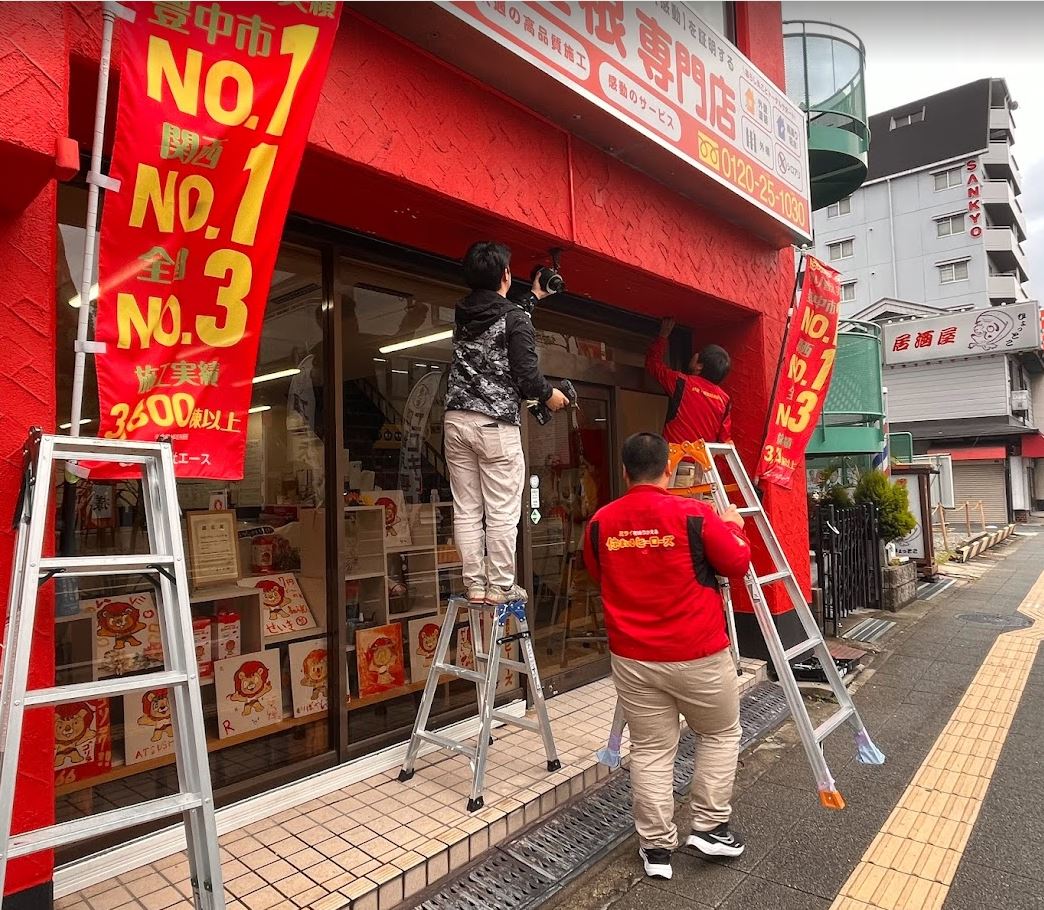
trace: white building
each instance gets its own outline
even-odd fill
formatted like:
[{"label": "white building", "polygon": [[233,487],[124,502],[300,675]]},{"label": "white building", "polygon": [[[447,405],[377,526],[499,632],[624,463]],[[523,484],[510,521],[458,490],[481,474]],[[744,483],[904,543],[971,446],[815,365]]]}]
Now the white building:
[{"label": "white building", "polygon": [[[886,330],[884,382],[887,386],[891,432],[912,432],[917,453],[954,451],[956,499],[986,502],[989,519],[997,524],[1044,501],[1044,359],[1041,354],[1039,307],[1027,303],[1025,255],[1026,220],[1019,202],[1022,180],[1013,154],[1015,105],[1003,79],[983,79],[872,116],[868,179],[858,192],[815,214],[816,254],[842,273],[843,316],[883,323],[912,319],[898,331]],[[970,320],[956,311],[1011,306],[1012,317],[1033,322],[1031,345],[1024,327],[1015,346],[963,347],[939,343],[940,331]],[[888,339],[910,347],[890,351]],[[1008,311],[998,324],[1009,324]]]}]

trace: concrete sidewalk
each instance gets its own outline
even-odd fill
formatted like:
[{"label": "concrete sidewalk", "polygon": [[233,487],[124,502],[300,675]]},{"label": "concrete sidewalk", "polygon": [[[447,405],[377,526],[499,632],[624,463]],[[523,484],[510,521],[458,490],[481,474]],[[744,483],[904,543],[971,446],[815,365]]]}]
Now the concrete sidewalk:
[{"label": "concrete sidewalk", "polygon": [[[1041,755],[1044,748],[1044,660],[1038,655],[1044,612],[1033,628],[998,639],[1011,625],[1032,626],[1032,618],[1016,612],[1027,599],[1044,608],[1044,550],[1044,535],[1029,527],[1025,534],[991,551],[992,568],[977,580],[954,586],[930,602],[896,615],[897,627],[856,684],[856,701],[874,739],[889,758],[882,768],[856,763],[852,740],[842,731],[827,742],[827,755],[849,807],[841,813],[820,809],[807,763],[790,723],[743,757],[737,784],[734,823],[747,839],[747,852],[735,861],[707,861],[684,849],[675,855],[673,880],[652,882],[643,878],[634,838],[543,907],[570,910],[655,908],[659,910],[828,910],[939,910],[970,910],[987,906],[1010,910],[1044,909],[1044,777]],[[976,726],[958,723],[976,703],[985,705]],[[683,809],[678,828],[688,830]]]}]

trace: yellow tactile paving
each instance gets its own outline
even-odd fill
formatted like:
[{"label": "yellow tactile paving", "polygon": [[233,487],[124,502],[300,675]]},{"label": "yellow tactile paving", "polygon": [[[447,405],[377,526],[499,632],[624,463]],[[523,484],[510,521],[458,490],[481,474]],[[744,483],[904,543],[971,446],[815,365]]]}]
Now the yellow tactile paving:
[{"label": "yellow tactile paving", "polygon": [[1001,634],[903,795],[831,906],[831,910],[941,910],[976,820],[1044,634],[1044,577],[1042,573],[1018,609],[1034,621],[1031,627]]}]

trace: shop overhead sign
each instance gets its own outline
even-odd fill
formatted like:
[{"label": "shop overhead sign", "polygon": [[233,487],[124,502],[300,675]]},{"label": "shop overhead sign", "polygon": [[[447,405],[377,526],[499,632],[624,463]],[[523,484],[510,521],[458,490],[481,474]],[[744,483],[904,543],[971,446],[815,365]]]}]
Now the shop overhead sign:
[{"label": "shop overhead sign", "polygon": [[884,363],[892,365],[1041,349],[1041,314],[1037,301],[1007,306],[967,310],[936,317],[891,323],[884,326]]},{"label": "shop overhead sign", "polygon": [[766,213],[803,240],[811,237],[807,144],[804,115],[789,98],[730,44],[681,3],[506,2],[438,2],[441,7]]}]

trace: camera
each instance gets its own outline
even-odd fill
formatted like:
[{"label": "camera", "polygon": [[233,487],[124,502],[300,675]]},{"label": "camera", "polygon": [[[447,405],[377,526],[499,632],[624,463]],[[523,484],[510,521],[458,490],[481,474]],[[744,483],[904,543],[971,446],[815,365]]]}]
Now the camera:
[{"label": "camera", "polygon": [[[548,424],[552,418],[552,413],[545,402],[534,401],[527,403],[527,408],[536,420],[542,426]],[[577,394],[575,388],[569,380],[562,380],[554,385],[569,399],[569,406],[574,406],[577,401]]]},{"label": "camera", "polygon": [[542,290],[549,294],[556,294],[565,291],[566,287],[564,280],[556,266],[538,266],[533,269],[531,276],[531,280],[539,280],[539,284]]}]

